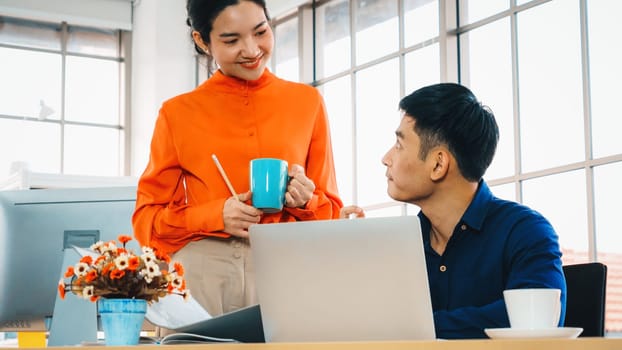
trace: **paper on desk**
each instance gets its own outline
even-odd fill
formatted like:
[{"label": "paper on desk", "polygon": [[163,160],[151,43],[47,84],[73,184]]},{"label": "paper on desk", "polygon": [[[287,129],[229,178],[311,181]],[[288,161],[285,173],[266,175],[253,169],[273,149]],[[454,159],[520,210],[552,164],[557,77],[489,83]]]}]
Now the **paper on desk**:
[{"label": "paper on desk", "polygon": [[90,249],[84,248],[74,245],[72,245],[72,247],[76,252],[81,257],[89,256],[95,259],[96,258],[97,258],[99,254],[94,251]]},{"label": "paper on desk", "polygon": [[153,324],[157,326],[169,329],[177,329],[188,325],[207,320],[212,318],[210,314],[191,296],[185,301],[182,296],[176,295],[169,295],[148,306],[146,314],[146,318]]}]

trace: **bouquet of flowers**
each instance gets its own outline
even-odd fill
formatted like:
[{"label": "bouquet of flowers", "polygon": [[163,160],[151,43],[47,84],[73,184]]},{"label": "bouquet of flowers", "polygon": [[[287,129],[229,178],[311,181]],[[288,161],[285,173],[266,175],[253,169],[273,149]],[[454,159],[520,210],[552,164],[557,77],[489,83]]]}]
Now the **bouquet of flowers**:
[{"label": "bouquet of flowers", "polygon": [[184,271],[183,266],[177,262],[173,264],[173,269],[169,271],[170,258],[164,254],[159,254],[151,248],[143,246],[141,256],[126,248],[126,243],[132,240],[131,236],[119,235],[118,240],[121,244],[121,248],[113,241],[96,243],[89,248],[99,255],[95,258],[91,256],[84,256],[73,266],[69,266],[63,277],[71,280],[67,283],[61,278],[58,288],[61,298],[65,298],[65,293],[69,291],[79,296],[94,302],[101,298],[125,298],[144,299],[149,303],[156,302],[161,298],[171,294],[177,294],[183,296],[187,300],[190,295],[183,277]]}]

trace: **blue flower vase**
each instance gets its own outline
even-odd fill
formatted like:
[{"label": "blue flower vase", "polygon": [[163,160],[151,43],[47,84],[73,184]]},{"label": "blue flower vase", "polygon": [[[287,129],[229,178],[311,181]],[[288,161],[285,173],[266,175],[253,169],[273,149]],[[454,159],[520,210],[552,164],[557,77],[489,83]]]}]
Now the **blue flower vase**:
[{"label": "blue flower vase", "polygon": [[100,298],[97,303],[106,345],[110,346],[123,345],[136,345],[139,343],[140,333],[147,308],[147,304],[146,300],[140,299],[108,299]]}]

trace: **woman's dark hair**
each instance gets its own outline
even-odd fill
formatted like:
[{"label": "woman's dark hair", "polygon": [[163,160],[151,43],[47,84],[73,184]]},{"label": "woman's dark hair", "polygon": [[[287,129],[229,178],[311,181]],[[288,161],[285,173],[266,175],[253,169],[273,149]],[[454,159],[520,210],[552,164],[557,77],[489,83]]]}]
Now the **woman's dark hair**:
[{"label": "woman's dark hair", "polygon": [[494,115],[488,107],[481,104],[470,90],[462,85],[451,83],[443,83],[425,87],[417,90],[400,101],[399,108],[408,116],[416,120],[414,130],[421,139],[419,158],[424,159],[432,148],[439,145],[446,145],[457,161],[460,172],[468,181],[477,181],[481,179],[492,160],[494,156],[499,137],[499,131]]},{"label": "woman's dark hair", "polygon": [[[191,29],[200,33],[201,37],[205,43],[210,43],[210,34],[213,28],[213,22],[223,10],[230,6],[239,4],[243,1],[250,1],[263,8],[267,20],[269,21],[269,17],[265,0],[187,0],[186,9],[187,7],[187,16],[186,23]],[[207,54],[195,43],[195,50],[201,55]]]}]

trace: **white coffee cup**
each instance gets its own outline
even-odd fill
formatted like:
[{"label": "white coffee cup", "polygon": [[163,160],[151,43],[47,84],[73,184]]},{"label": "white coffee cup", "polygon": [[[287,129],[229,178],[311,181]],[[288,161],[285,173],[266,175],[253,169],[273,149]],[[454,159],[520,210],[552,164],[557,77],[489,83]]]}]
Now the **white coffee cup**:
[{"label": "white coffee cup", "polygon": [[548,288],[526,288],[524,289],[510,289],[503,292],[505,304],[510,322],[510,327],[518,329],[545,329],[556,328],[559,322],[561,305],[560,297],[561,293],[560,289]]}]

